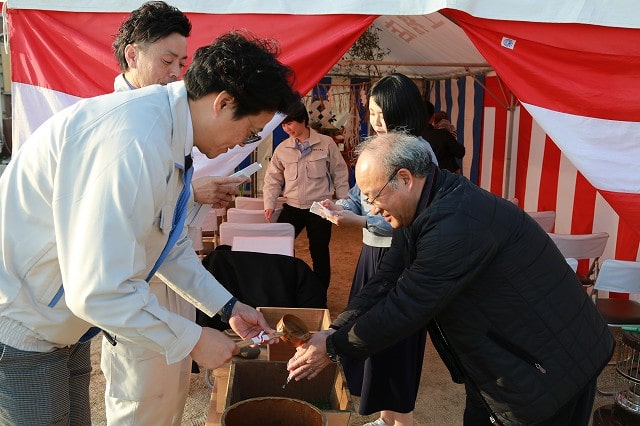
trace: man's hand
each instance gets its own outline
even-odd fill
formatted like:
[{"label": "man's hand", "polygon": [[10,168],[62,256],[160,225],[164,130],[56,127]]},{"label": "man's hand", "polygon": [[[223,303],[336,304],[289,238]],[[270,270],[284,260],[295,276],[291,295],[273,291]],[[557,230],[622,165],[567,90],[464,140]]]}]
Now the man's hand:
[{"label": "man's hand", "polygon": [[[261,332],[263,331],[268,334],[275,332],[266,321],[262,313],[249,306],[238,301],[234,306],[229,321],[229,325],[241,338],[246,339],[257,336]],[[273,339],[268,343],[276,343],[279,339]]]},{"label": "man's hand", "polygon": [[326,346],[326,338],[336,330],[327,330],[314,333],[309,341],[296,349],[296,354],[288,361],[287,368],[289,372],[289,379],[298,381],[304,378],[311,379],[317,376],[327,365],[332,364],[332,362],[327,355]]},{"label": "man's hand", "polygon": [[209,204],[216,208],[222,208],[227,207],[233,196],[239,193],[238,185],[248,180],[246,176],[232,177],[205,176],[192,180],[192,186],[194,193],[194,199],[197,203],[204,204]]},{"label": "man's hand", "polygon": [[267,223],[271,223],[271,217],[274,211],[274,209],[266,209],[264,210],[265,218]]},{"label": "man's hand", "polygon": [[230,360],[233,355],[239,352],[239,349],[235,343],[221,332],[209,327],[203,327],[201,336],[191,352],[191,356],[196,363],[201,367],[205,369],[215,369],[221,366],[226,362]]}]

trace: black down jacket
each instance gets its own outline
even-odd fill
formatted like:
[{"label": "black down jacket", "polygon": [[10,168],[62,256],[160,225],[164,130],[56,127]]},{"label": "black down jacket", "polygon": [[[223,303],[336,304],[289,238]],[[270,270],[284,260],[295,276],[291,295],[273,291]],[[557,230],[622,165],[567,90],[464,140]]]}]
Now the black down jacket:
[{"label": "black down jacket", "polygon": [[429,177],[414,220],[410,227],[394,231],[392,246],[384,258],[378,273],[335,321],[333,327],[338,329],[331,338],[338,354],[364,358],[400,340],[427,324],[437,327],[442,333],[432,334],[436,347],[455,378],[466,382],[479,391],[499,420],[506,424],[532,424],[550,417],[599,373],[611,357],[615,345],[611,333],[560,252],[539,225],[517,206],[476,186],[463,177],[435,168]]}]

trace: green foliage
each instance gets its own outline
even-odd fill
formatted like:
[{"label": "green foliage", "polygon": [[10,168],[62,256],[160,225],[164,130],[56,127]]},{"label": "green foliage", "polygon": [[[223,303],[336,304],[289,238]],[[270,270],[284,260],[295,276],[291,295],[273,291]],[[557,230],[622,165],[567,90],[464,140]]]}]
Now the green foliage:
[{"label": "green foliage", "polygon": [[381,77],[382,73],[377,65],[371,64],[364,65],[360,64],[350,64],[348,61],[382,61],[391,52],[389,48],[380,48],[380,38],[379,33],[383,30],[372,25],[363,33],[342,58],[343,61],[347,61],[345,65],[337,65],[333,68],[337,74],[344,75],[364,75],[370,77]]}]

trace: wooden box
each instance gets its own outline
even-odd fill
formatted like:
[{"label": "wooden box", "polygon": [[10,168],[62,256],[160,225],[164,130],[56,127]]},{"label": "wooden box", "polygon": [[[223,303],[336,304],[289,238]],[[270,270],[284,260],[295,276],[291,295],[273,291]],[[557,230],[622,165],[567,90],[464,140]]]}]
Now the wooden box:
[{"label": "wooden box", "polygon": [[320,409],[325,414],[329,426],[347,426],[354,408],[341,365],[337,363],[332,364],[323,369],[318,376],[311,380],[291,381],[283,388],[288,376],[285,361],[245,360],[236,359],[231,364],[227,389],[225,408],[243,400],[260,397],[278,397],[293,398],[305,401]]},{"label": "wooden box", "polygon": [[[258,311],[262,312],[265,318],[271,327],[275,329],[276,325],[283,315],[287,314],[291,314],[296,316],[302,320],[311,332],[319,331],[328,329],[331,322],[330,314],[328,309],[310,308],[295,308],[273,307],[256,307]],[[272,345],[267,345],[267,359],[273,361],[288,361],[295,353],[295,348],[283,342]]]}]

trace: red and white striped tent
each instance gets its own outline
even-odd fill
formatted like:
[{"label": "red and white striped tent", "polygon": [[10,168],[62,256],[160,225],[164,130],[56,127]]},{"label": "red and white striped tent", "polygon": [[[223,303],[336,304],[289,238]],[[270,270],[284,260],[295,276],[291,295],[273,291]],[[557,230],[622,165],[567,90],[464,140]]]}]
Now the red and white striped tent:
[{"label": "red and white striped tent", "polygon": [[[229,0],[222,2],[195,0],[175,0],[169,2],[188,14],[193,24],[189,53],[229,29],[247,29],[259,36],[279,39],[282,52],[281,59],[293,67],[297,75],[297,88],[304,94],[314,86],[372,22],[383,16],[422,16],[436,13],[456,23],[517,98],[511,113],[491,96],[485,96],[482,123],[482,147],[475,154],[479,160],[478,184],[500,195],[519,198],[525,211],[553,210],[557,211],[556,233],[608,232],[611,237],[604,257],[637,260],[640,232],[640,140],[640,4],[633,0],[606,2],[595,0],[556,1],[442,0],[386,0],[315,2],[292,0]],[[117,69],[110,47],[116,29],[128,13],[143,2],[132,0],[109,2],[102,0],[10,0],[6,3],[11,48],[14,146],[18,146],[32,130],[54,112],[82,98],[110,92]],[[486,84],[495,94],[504,91],[497,78],[487,77]],[[409,51],[409,55],[421,55],[420,51]],[[408,26],[403,30],[420,33]],[[454,108],[455,115],[464,113]]]}]

